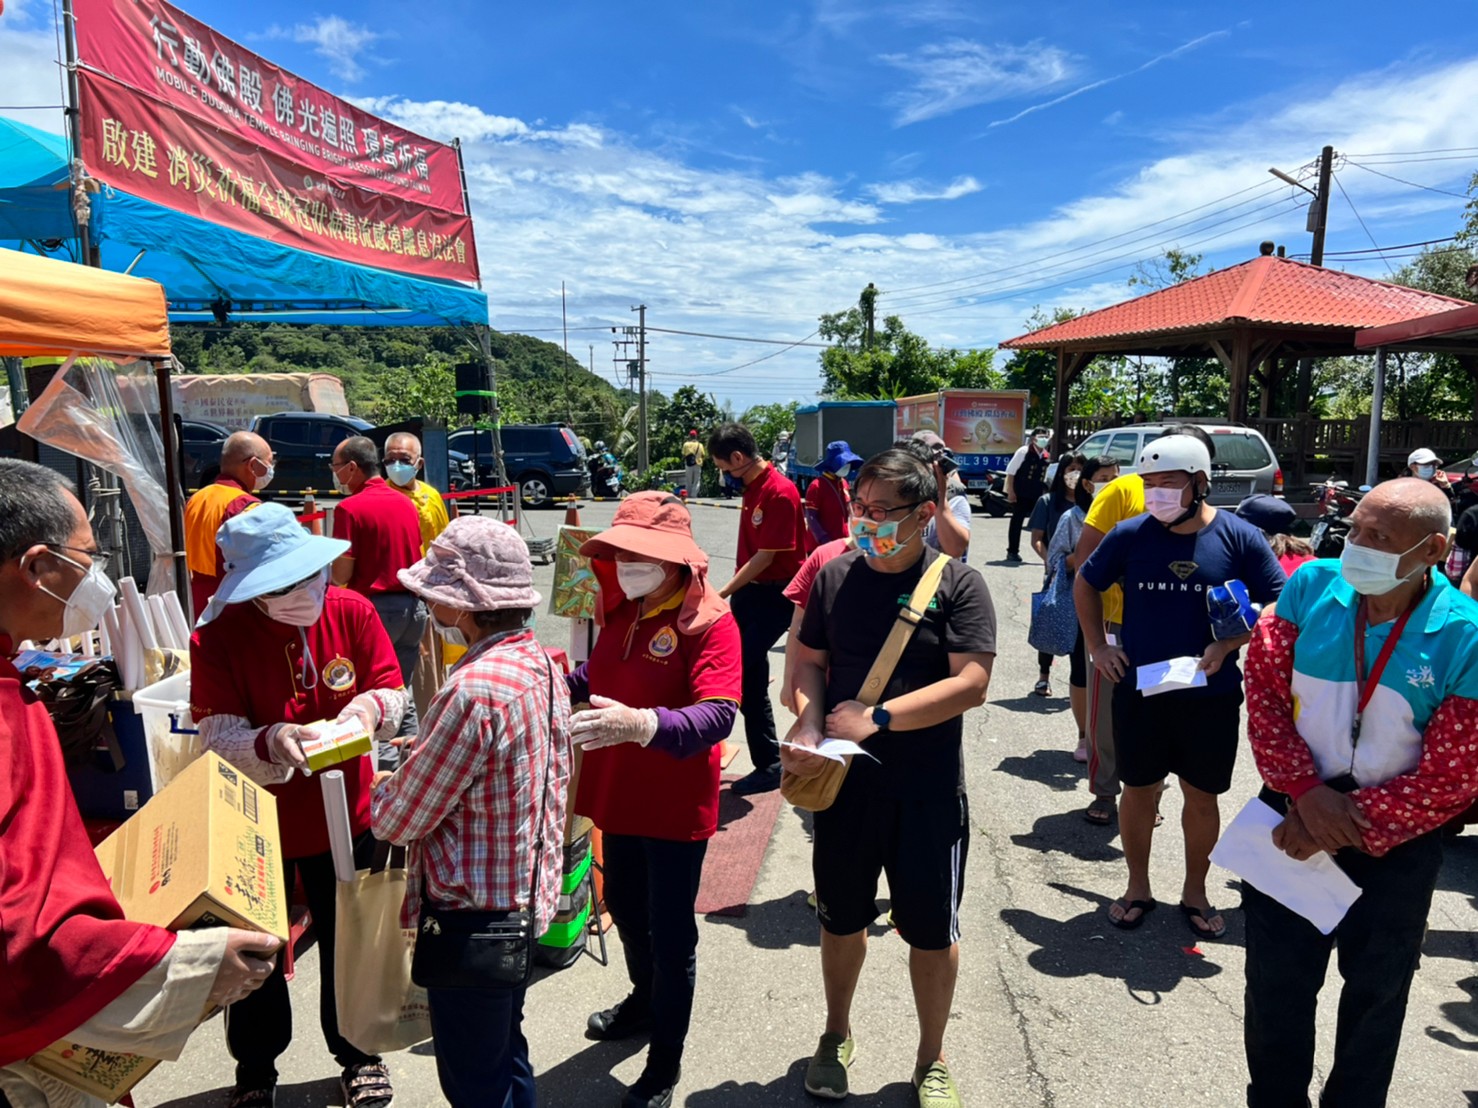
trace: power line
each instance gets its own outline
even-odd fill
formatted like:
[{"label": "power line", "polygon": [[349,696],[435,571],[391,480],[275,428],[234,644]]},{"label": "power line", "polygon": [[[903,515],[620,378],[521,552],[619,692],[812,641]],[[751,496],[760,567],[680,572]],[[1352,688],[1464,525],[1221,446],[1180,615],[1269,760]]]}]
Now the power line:
[{"label": "power line", "polygon": [[[1395,251],[1408,250],[1457,241],[1457,236],[1449,236],[1444,238],[1403,244],[1397,244],[1382,248],[1366,248],[1326,252],[1326,257],[1342,257],[1354,255],[1362,255],[1387,251]],[[1299,252],[1288,255],[1295,258],[1309,256],[1308,252]]]},{"label": "power line", "polygon": [[647,326],[648,331],[675,335],[786,346],[790,347],[804,345],[814,347],[826,347],[826,343],[811,343],[804,340],[796,341],[781,339],[774,339],[749,336],[741,336],[696,332]]},{"label": "power line", "polygon": [[1376,253],[1380,255],[1387,268],[1388,275],[1393,275],[1389,262],[1385,257],[1375,239],[1336,173],[1333,178],[1342,195],[1375,249]]},{"label": "power line", "polygon": [[807,340],[819,333],[819,328],[803,338],[788,346],[747,362],[723,370],[704,372],[692,371],[691,376],[708,377],[714,377],[728,374],[778,356],[790,350],[805,344]]},{"label": "power line", "polygon": [[[1117,235],[1110,235],[1093,242],[1084,242],[1076,247],[1070,247],[1055,254],[1049,254],[1029,263],[1023,263],[1023,266],[1012,266],[1011,269],[1019,269],[1030,264],[1038,264],[1044,261],[1050,261],[1056,257],[1062,257],[1066,254],[1074,254],[1080,250],[1085,250],[1089,247],[1097,247],[1120,238],[1152,228],[1184,217],[1215,205],[1241,195],[1245,192],[1253,192],[1263,189],[1278,188],[1274,183],[1266,180],[1261,180],[1255,185],[1250,185],[1243,189],[1239,189],[1235,192],[1228,192],[1228,194],[1206,202],[1175,214],[1138,227],[1120,231]],[[889,288],[881,291],[880,295],[898,295],[902,293],[910,293],[921,288],[940,288],[944,285],[951,285],[966,281],[971,281],[982,276],[986,276],[985,272],[973,273],[957,278],[951,278],[947,281],[933,281],[920,285],[906,285],[902,288]],[[1003,270],[989,270],[997,275]],[[1240,205],[1233,205],[1233,207],[1240,207]],[[1198,220],[1190,220],[1194,223]]]},{"label": "power line", "polygon": [[1465,200],[1469,199],[1468,195],[1414,182],[1405,180],[1346,158],[1346,164],[1392,181],[1415,188]]},{"label": "power line", "polygon": [[1385,152],[1350,154],[1345,157],[1357,158],[1380,157],[1397,157],[1470,152],[1478,153],[1478,147],[1467,147],[1463,148],[1442,148],[1430,150],[1416,151]]}]

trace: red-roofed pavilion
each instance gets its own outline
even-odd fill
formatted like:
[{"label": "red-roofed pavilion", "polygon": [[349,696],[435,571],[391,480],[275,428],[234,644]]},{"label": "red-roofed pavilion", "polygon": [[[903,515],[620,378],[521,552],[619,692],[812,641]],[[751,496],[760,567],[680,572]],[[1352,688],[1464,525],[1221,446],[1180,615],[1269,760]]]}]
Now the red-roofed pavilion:
[{"label": "red-roofed pavilion", "polygon": [[1052,351],[1058,356],[1053,430],[1062,442],[1068,411],[1068,389],[1095,357],[1103,353],[1148,356],[1215,356],[1226,367],[1230,380],[1229,420],[1245,423],[1250,380],[1254,375],[1267,389],[1276,384],[1290,359],[1365,354],[1355,343],[1358,332],[1472,305],[1444,296],[1266,254],[1255,259],[1002,342],[1001,348]]}]

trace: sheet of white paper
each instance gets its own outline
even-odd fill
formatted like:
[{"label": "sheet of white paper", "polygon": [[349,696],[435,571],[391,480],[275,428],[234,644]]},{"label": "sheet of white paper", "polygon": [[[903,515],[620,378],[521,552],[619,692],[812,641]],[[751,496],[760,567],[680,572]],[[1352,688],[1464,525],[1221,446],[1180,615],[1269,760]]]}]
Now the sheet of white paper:
[{"label": "sheet of white paper", "polygon": [[841,764],[847,755],[863,755],[877,761],[876,757],[868,752],[860,745],[854,742],[837,738],[825,738],[820,745],[814,748],[806,745],[782,741],[780,745],[810,753],[816,754]]},{"label": "sheet of white paper", "polygon": [[1139,666],[1137,670],[1137,688],[1145,696],[1157,695],[1165,692],[1205,686],[1207,681],[1205,672],[1199,669],[1199,659],[1192,657],[1180,657],[1165,661]]},{"label": "sheet of white paper", "polygon": [[1294,859],[1273,845],[1272,832],[1284,818],[1259,798],[1252,798],[1223,832],[1211,855],[1211,861],[1233,873],[1308,920],[1324,934],[1331,933],[1362,892],[1327,853],[1321,852],[1304,861]]}]

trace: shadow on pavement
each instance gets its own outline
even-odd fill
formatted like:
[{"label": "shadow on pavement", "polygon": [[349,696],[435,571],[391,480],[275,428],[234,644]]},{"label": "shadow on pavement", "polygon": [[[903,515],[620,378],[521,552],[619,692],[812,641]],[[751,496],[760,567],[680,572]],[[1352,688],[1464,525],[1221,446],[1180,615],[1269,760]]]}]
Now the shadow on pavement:
[{"label": "shadow on pavement", "polygon": [[989,699],[987,707],[998,707],[1010,711],[1045,716],[1067,715],[1070,711],[1070,703],[1066,697],[1044,698],[1031,693],[1023,696],[1009,699]]},{"label": "shadow on pavement", "polygon": [[1029,832],[1014,835],[1010,838],[1014,845],[1048,853],[1059,852],[1084,861],[1113,861],[1123,858],[1123,851],[1110,841],[1118,834],[1115,826],[1101,826],[1090,824],[1083,818],[1081,810],[1075,810],[1049,814],[1038,818]]},{"label": "shadow on pavement", "polygon": [[[743,930],[751,945],[764,949],[779,950],[800,946],[819,947],[819,925],[814,911],[806,903],[809,890],[798,890],[790,894],[765,902],[749,904],[746,915],[740,917],[711,914],[704,917],[706,922]],[[891,930],[884,922],[890,909],[889,900],[881,898],[878,920],[867,929],[871,937],[886,935]]]},{"label": "shadow on pavement", "polygon": [[[338,1105],[342,1103],[340,1084],[338,1078],[325,1078],[314,1081],[291,1084],[278,1084],[276,1102],[277,1108],[322,1108],[326,1105]],[[219,1089],[175,1099],[161,1104],[157,1108],[217,1108],[226,1103],[231,1089],[229,1084]],[[392,1064],[392,1082],[394,1077]]]},{"label": "shadow on pavement", "polygon": [[1123,981],[1133,1000],[1151,1006],[1186,980],[1204,980],[1220,975],[1223,967],[1209,960],[1218,946],[1243,944],[1243,923],[1239,912],[1230,908],[1221,909],[1228,925],[1227,936],[1218,943],[1199,945],[1184,924],[1174,900],[1162,901],[1139,930],[1121,932],[1111,926],[1105,914],[1112,897],[1054,882],[1049,887],[1091,903],[1092,908],[1062,922],[1023,909],[1004,909],[1000,917],[1019,935],[1037,947],[1028,957],[1028,964],[1037,971],[1058,978],[1096,976]]},{"label": "shadow on pavement", "polygon": [[1055,791],[1069,792],[1077,789],[1086,778],[1086,765],[1074,761],[1071,750],[1065,749],[1041,749],[1025,756],[1010,756],[1003,758],[996,768],[1001,772],[1029,781],[1045,785]]},{"label": "shadow on pavement", "polygon": [[[751,1108],[757,1106],[815,1105],[820,1102],[804,1091],[804,1074],[810,1058],[801,1058],[792,1063],[785,1075],[768,1083],[727,1081],[710,1089],[688,1093],[680,1101],[686,1108]],[[874,1106],[881,1108],[901,1108],[917,1104],[916,1094],[909,1082],[893,1082],[873,1093],[852,1092],[847,1098],[847,1104]]]},{"label": "shadow on pavement", "polygon": [[1466,1051],[1478,1051],[1478,975],[1457,982],[1457,987],[1468,995],[1468,1001],[1454,1001],[1441,1004],[1439,1008],[1445,1018],[1467,1036],[1429,1025],[1426,1029],[1427,1036],[1454,1049]]},{"label": "shadow on pavement", "polygon": [[612,1074],[613,1069],[632,1056],[645,1053],[648,1044],[645,1036],[616,1042],[593,1042],[587,1047],[550,1069],[536,1074],[537,1091],[540,1102],[554,1105],[615,1104],[625,1090],[625,1085]]}]

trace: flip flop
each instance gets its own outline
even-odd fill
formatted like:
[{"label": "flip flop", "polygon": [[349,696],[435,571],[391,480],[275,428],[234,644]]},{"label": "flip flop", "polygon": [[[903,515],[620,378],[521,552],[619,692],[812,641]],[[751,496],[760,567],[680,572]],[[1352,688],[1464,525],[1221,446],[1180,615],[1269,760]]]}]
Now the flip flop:
[{"label": "flip flop", "polygon": [[1106,826],[1111,823],[1117,811],[1116,801],[1111,797],[1097,797],[1088,807],[1083,810],[1083,818],[1092,825]]},{"label": "flip flop", "polygon": [[1195,922],[1197,917],[1206,922],[1220,913],[1211,905],[1203,910],[1181,902],[1178,907],[1185,918],[1189,929],[1200,939],[1215,941],[1220,939],[1226,934],[1226,927],[1225,922],[1220,929],[1213,929],[1208,926],[1202,927]]},{"label": "flip flop", "polygon": [[1122,898],[1118,898],[1113,903],[1123,907],[1127,918],[1127,913],[1136,909],[1140,911],[1139,915],[1133,919],[1123,918],[1115,920],[1111,915],[1107,917],[1111,925],[1118,929],[1128,931],[1136,929],[1143,923],[1146,916],[1157,907],[1157,903],[1154,899],[1126,901]]}]

